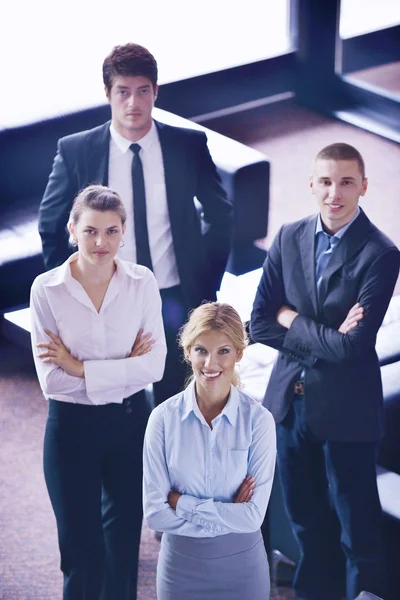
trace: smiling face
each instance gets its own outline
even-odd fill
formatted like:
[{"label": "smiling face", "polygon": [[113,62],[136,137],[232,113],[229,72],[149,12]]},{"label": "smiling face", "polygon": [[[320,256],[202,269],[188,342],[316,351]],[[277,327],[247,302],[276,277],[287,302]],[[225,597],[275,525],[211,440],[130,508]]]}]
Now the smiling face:
[{"label": "smiling face", "polygon": [[313,173],[310,179],[310,185],[312,192],[316,197],[319,205],[322,221],[328,233],[334,234],[352,220],[356,214],[359,198],[366,193],[368,182],[367,178],[363,178],[357,160],[344,160],[316,159],[314,166]]},{"label": "smiling face", "polygon": [[157,97],[158,85],[154,88],[149,78],[142,76],[127,76],[117,75],[113,77],[111,90],[106,90],[106,95],[111,106],[112,118],[113,125],[118,133],[122,136],[134,142],[138,141],[150,130],[152,122],[152,110]]},{"label": "smiling face", "polygon": [[226,334],[216,330],[212,330],[204,333],[197,337],[190,349],[187,357],[192,367],[196,383],[196,389],[201,396],[204,391],[205,395],[210,394],[224,397],[228,395],[230,390],[236,362],[242,357],[243,351],[235,348],[231,340]]},{"label": "smiling face", "polygon": [[107,211],[103,212],[89,208],[85,208],[80,215],[77,224],[69,223],[69,229],[72,237],[77,244],[79,249],[79,259],[94,266],[102,266],[111,264],[118,251],[125,227],[122,223],[120,213],[113,211]]}]

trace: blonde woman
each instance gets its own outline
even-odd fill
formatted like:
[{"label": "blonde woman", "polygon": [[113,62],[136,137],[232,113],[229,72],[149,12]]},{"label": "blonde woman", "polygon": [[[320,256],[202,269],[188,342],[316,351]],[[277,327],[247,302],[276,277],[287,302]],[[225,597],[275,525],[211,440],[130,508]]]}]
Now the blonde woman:
[{"label": "blonde woman", "polygon": [[193,370],[193,379],[186,389],[156,408],[149,419],[144,442],[144,514],[149,527],[163,532],[157,570],[157,592],[159,600],[268,600],[270,588],[268,562],[260,530],[269,499],[275,466],[276,446],[275,426],[271,413],[240,390],[235,365],[241,358],[246,345],[245,331],[238,313],[228,304],[208,303],[195,309],[180,332],[180,342],[186,360]]}]

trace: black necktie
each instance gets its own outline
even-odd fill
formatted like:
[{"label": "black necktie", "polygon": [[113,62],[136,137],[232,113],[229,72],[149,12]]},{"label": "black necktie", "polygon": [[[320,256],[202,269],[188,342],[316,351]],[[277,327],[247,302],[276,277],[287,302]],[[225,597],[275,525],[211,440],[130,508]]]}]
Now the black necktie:
[{"label": "black necktie", "polygon": [[139,155],[141,148],[139,144],[133,143],[130,147],[134,155],[132,159],[132,181],[133,193],[134,215],[134,224],[136,247],[136,262],[153,270],[153,268],[150,251],[147,222],[146,203],[144,180],[142,162]]}]

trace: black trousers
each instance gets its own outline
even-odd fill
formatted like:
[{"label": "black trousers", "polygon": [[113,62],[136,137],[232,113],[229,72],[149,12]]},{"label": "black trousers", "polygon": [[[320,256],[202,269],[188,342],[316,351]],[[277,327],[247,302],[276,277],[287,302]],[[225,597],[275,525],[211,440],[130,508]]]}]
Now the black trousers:
[{"label": "black trousers", "polygon": [[136,600],[138,559],[142,520],[142,451],[144,434],[150,409],[143,391],[124,400],[123,404],[112,404],[97,406],[73,404],[50,400],[44,443],[44,471],[47,488],[56,518],[61,559],[61,569],[64,575],[64,600]]},{"label": "black trousers", "polygon": [[363,589],[385,598],[385,576],[382,534],[382,513],[376,483],[376,460],[377,444],[373,442],[359,443],[349,443],[319,440],[311,432],[306,422],[303,396],[296,396],[290,411],[282,423],[277,425],[277,455],[284,499],[301,552],[294,583],[298,597],[307,600],[340,600],[344,596],[349,600],[353,600]]},{"label": "black trousers", "polygon": [[162,313],[167,346],[167,354],[164,374],[162,380],[153,385],[155,401],[155,405],[158,405],[167,399],[181,391],[184,388],[185,380],[188,374],[188,369],[183,357],[183,353],[178,346],[177,338],[179,330],[186,321],[188,314],[188,309],[184,301],[180,286],[173,286],[175,287],[160,290],[162,301]]}]

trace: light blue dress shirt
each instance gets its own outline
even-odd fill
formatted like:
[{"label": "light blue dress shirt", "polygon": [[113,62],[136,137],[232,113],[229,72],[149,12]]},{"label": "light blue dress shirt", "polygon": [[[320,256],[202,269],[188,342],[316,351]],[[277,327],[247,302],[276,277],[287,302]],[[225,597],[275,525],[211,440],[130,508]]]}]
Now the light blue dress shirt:
[{"label": "light blue dress shirt", "polygon": [[[144,516],[150,528],[163,532],[192,537],[211,537],[231,533],[245,533],[257,531],[263,522],[272,486],[276,455],[276,441],[275,424],[271,413],[260,404],[232,386],[228,401],[222,412],[212,421],[212,430],[208,425],[199,409],[196,398],[194,381],[185,391],[171,398],[154,409],[149,420],[144,441],[144,485],[143,492]],[[255,478],[256,486],[251,500],[246,503],[233,503],[236,493],[247,474]],[[184,494],[178,500],[176,511],[169,506],[167,499],[170,489]]]},{"label": "light blue dress shirt", "polygon": [[[315,247],[315,258],[316,278],[317,290],[319,290],[320,284],[324,269],[327,265],[332,254],[343,235],[358,216],[360,212],[360,210],[358,206],[356,214],[351,221],[344,226],[337,232],[331,236],[326,233],[323,228],[320,213],[317,218],[315,234],[316,238]],[[327,238],[329,238],[329,246],[328,242]]]}]

